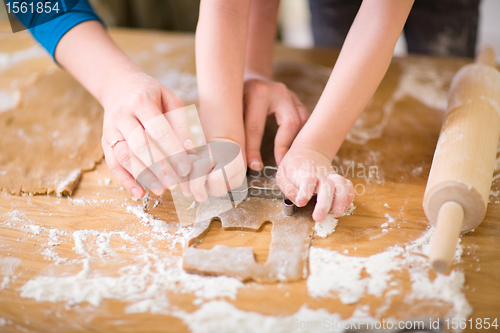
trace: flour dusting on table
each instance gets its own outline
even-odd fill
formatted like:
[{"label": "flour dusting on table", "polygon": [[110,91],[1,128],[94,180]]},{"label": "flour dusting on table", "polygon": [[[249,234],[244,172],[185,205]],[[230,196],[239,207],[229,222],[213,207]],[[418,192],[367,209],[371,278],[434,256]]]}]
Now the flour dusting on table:
[{"label": "flour dusting on table", "polygon": [[8,111],[16,107],[19,103],[21,96],[19,89],[13,92],[12,92],[1,90],[0,91],[0,113]]},{"label": "flour dusting on table", "polygon": [[323,222],[315,222],[314,229],[314,235],[320,237],[325,238],[334,232],[336,227],[338,223],[338,219],[339,217],[351,215],[355,207],[352,201],[349,207],[342,215],[337,215],[332,213],[328,214]]},{"label": "flour dusting on table", "polygon": [[[450,275],[439,275],[432,280],[430,276],[430,267],[428,262],[429,244],[434,229],[432,228],[418,239],[405,247],[399,246],[390,247],[386,251],[367,257],[346,256],[338,252],[316,247],[311,247],[309,260],[310,266],[310,274],[307,280],[308,294],[315,298],[336,297],[346,304],[355,303],[367,295],[384,296],[389,306],[391,297],[402,292],[401,287],[395,277],[395,272],[408,271],[412,285],[411,293],[406,296],[404,301],[409,304],[418,299],[438,300],[453,305],[447,315],[448,318],[467,318],[473,310],[463,294],[464,282],[464,273],[457,269],[452,271]],[[459,263],[463,249],[459,242],[456,249],[454,261]],[[362,277],[363,272],[367,273],[370,277]]]},{"label": "flour dusting on table", "polygon": [[6,53],[0,52],[0,73],[5,70],[14,65],[30,59],[42,57],[47,57],[47,53],[38,45],[36,45],[29,48],[10,53]]},{"label": "flour dusting on table", "polygon": [[[183,270],[181,257],[170,254],[178,244],[183,245],[190,228],[168,227],[166,223],[153,217],[145,211],[149,199],[139,200],[139,205],[123,205],[127,211],[136,216],[142,224],[151,229],[133,236],[123,231],[102,231],[82,229],[69,233],[63,230],[46,228],[29,223],[26,227],[34,236],[45,238],[43,254],[46,260],[52,261],[57,265],[63,265],[81,267],[78,273],[71,275],[41,275],[30,280],[21,287],[21,297],[32,298],[38,301],[65,302],[70,305],[86,302],[98,307],[104,299],[115,299],[130,303],[125,312],[143,312],[166,313],[170,305],[167,294],[171,292],[178,293],[190,293],[197,297],[199,304],[206,300],[226,298],[235,299],[239,289],[244,287],[243,283],[236,279],[224,276],[210,277],[187,273]],[[134,254],[132,263],[120,267],[114,275],[97,268],[110,258],[118,256],[117,251],[130,252]],[[61,244],[64,236],[74,241],[73,251],[79,259],[64,258],[54,246]],[[170,245],[165,249],[154,246],[154,241],[169,241]],[[11,215],[14,220],[24,221],[22,213],[14,211]],[[112,245],[114,241],[124,245],[118,247]],[[79,199],[82,205],[87,205],[86,200]],[[72,198],[71,203],[78,200]]]},{"label": "flour dusting on table", "polygon": [[[297,312],[288,316],[268,316],[255,312],[249,312],[241,310],[229,303],[224,301],[212,301],[202,305],[199,309],[191,313],[183,311],[173,311],[172,315],[182,319],[193,333],[210,333],[215,332],[222,333],[245,332],[274,333],[287,333],[295,330],[307,332],[344,332],[343,328],[352,323],[361,321],[365,322],[375,322],[374,318],[370,317],[365,306],[358,306],[351,317],[348,319],[343,319],[338,313],[330,313],[324,309],[310,309],[307,305],[303,305]],[[308,330],[298,329],[304,327],[308,324],[315,324],[314,328],[309,328]],[[330,325],[333,324],[329,329],[325,330],[327,320]],[[338,322],[338,328],[334,324]],[[318,325],[318,323],[323,323],[323,325]]]},{"label": "flour dusting on table", "polygon": [[[397,103],[405,98],[409,97],[417,100],[428,107],[442,111],[446,110],[448,93],[446,85],[450,82],[454,72],[449,70],[436,70],[435,66],[429,61],[421,60],[417,63],[407,64],[400,62],[402,71],[396,91],[391,96],[380,109],[370,109],[370,103],[358,119],[346,138],[349,142],[362,145],[366,143],[370,140],[380,138],[387,125]],[[381,113],[378,121],[375,123],[369,113]]]}]

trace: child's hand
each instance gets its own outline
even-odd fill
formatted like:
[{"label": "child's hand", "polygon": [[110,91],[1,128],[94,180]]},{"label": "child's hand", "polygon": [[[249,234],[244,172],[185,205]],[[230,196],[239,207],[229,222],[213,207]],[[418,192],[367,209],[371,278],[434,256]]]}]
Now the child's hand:
[{"label": "child's hand", "polygon": [[219,197],[225,196],[228,190],[234,190],[241,186],[246,174],[246,164],[239,144],[230,140],[225,140],[210,143],[200,149],[196,149],[195,154],[189,154],[192,164],[192,170],[189,176],[189,186],[190,192],[194,195],[196,200],[200,202],[207,200],[207,194],[209,193],[214,196]]},{"label": "child's hand", "polygon": [[354,197],[354,190],[352,182],[337,174],[333,173],[331,162],[326,156],[310,148],[298,148],[292,147],[285,156],[279,166],[277,177],[277,182],[286,197],[291,200],[299,207],[305,206],[309,201],[315,192],[317,195],[317,202],[313,212],[313,219],[318,222],[322,222],[331,210],[336,214],[342,214],[350,205]]},{"label": "child's hand", "polygon": [[[154,79],[141,72],[135,72],[107,89],[103,98],[105,111],[102,143],[107,164],[113,174],[134,196],[141,198],[144,194],[144,188],[136,181],[138,177],[142,184],[148,187],[157,195],[163,194],[166,186],[171,187],[178,184],[178,176],[187,176],[191,170],[191,163],[184,148],[193,148],[188,123],[183,111],[168,112],[184,107],[182,101],[170,90]],[[161,162],[165,158],[169,159]]]},{"label": "child's hand", "polygon": [[244,110],[245,120],[246,154],[248,164],[252,170],[261,170],[263,166],[260,150],[263,135],[267,116],[274,113],[279,127],[276,135],[274,152],[276,161],[278,165],[286,154],[298,132],[299,132],[309,117],[309,112],[302,104],[296,95],[286,87],[283,83],[275,82],[262,78],[252,78],[246,80],[244,84]]}]

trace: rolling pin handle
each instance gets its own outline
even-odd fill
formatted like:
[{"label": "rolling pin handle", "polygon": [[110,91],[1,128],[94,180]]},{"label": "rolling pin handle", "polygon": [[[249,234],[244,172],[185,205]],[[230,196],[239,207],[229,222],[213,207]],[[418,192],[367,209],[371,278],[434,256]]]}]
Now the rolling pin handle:
[{"label": "rolling pin handle", "polygon": [[454,201],[448,201],[443,204],[439,210],[435,232],[431,242],[430,261],[433,269],[438,272],[442,273],[446,271],[450,265],[455,252],[457,242],[464,218],[464,211],[461,205]]}]

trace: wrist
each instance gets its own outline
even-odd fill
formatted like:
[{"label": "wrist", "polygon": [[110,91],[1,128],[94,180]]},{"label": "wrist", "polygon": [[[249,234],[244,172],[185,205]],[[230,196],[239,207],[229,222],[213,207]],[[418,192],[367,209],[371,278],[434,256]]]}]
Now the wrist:
[{"label": "wrist", "polygon": [[204,135],[207,142],[220,141],[231,141],[239,144],[242,149],[245,145],[245,136],[243,116],[243,109],[242,105],[230,101],[227,103],[216,103],[208,104],[212,101],[206,100],[204,104],[200,101],[200,119]]},{"label": "wrist", "polygon": [[245,71],[244,76],[244,82],[251,81],[249,80],[254,80],[271,81],[272,80],[270,75],[266,75],[265,73],[260,73],[256,71]]},{"label": "wrist", "polygon": [[245,137],[243,136],[234,135],[233,133],[218,133],[218,135],[212,136],[208,138],[207,137],[207,142],[231,142],[237,144],[243,152],[244,151],[245,143]]},{"label": "wrist", "polygon": [[322,145],[315,144],[311,142],[306,142],[296,139],[293,143],[290,149],[295,154],[307,153],[309,155],[311,152],[315,155],[323,157],[331,162],[336,152],[334,153],[331,152],[330,149],[320,146]]},{"label": "wrist", "polygon": [[245,149],[245,138],[233,137],[225,137],[220,136],[216,137],[212,137],[209,141],[207,139],[208,143],[217,142],[228,142],[236,144],[239,148],[244,160],[245,165],[247,165],[247,161]]},{"label": "wrist", "polygon": [[102,90],[97,94],[96,98],[106,110],[112,107],[120,97],[123,92],[131,90],[126,87],[129,86],[136,86],[143,87],[151,77],[150,77],[134,64],[130,65],[125,65],[110,71],[101,77],[105,78],[102,82]]},{"label": "wrist", "polygon": [[317,129],[313,131],[309,131],[306,127],[308,124],[305,125],[303,129],[298,135],[292,144],[291,149],[304,150],[312,151],[321,155],[328,159],[330,161],[332,161],[341,145],[343,141],[343,138],[336,136],[331,138],[330,131],[327,133],[322,133],[322,131]]}]

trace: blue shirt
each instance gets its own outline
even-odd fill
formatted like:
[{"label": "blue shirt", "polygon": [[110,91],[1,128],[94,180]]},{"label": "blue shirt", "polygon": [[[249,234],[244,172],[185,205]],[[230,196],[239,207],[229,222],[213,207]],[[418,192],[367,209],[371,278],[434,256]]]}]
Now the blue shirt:
[{"label": "blue shirt", "polygon": [[[71,29],[75,26],[85,21],[96,20],[102,23],[101,19],[97,16],[90,5],[87,0],[79,0],[77,4],[67,13],[50,21],[29,29],[34,38],[48,51],[54,59],[55,50],[62,37]],[[37,19],[40,19],[40,15],[46,15],[28,12],[23,14],[19,12],[16,16],[26,27],[30,27],[36,25]]]}]

